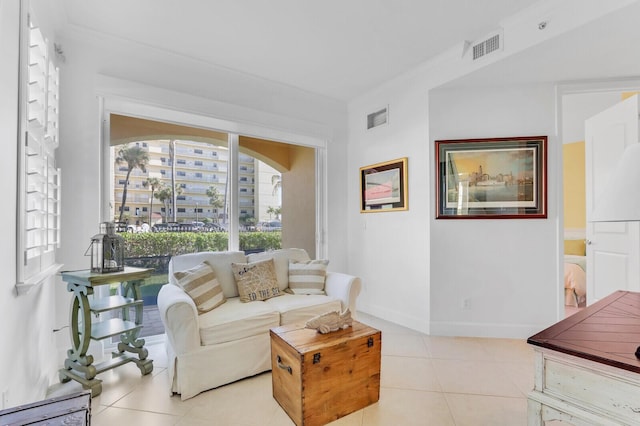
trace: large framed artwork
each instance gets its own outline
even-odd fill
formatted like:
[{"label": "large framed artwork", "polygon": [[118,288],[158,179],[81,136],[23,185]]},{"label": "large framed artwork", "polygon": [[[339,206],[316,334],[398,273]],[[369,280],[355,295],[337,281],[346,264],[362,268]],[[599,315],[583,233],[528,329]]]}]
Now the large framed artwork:
[{"label": "large framed artwork", "polygon": [[361,194],[361,213],[396,211],[408,209],[407,177],[407,157],[399,159],[380,163],[360,168]]},{"label": "large framed artwork", "polygon": [[452,140],[435,140],[436,174],[436,219],[494,219],[547,218],[547,136],[542,136],[525,137]]}]

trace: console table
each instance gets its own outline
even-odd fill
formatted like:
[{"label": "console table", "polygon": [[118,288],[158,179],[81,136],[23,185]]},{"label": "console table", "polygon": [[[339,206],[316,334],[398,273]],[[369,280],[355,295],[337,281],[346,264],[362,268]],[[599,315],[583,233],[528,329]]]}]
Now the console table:
[{"label": "console table", "polygon": [[[85,389],[90,389],[93,398],[102,392],[102,381],[96,378],[97,374],[133,361],[145,376],[153,371],[153,360],[147,359],[148,353],[144,339],[138,339],[143,320],[143,303],[140,293],[140,287],[142,280],[150,276],[153,269],[125,267],[124,271],[104,274],[94,273],[88,270],[61,272],[62,280],[66,282],[68,291],[73,293],[70,316],[70,334],[72,346],[67,352],[64,368],[59,370],[59,377],[62,383],[72,379],[81,383]],[[117,352],[113,352],[110,360],[94,365],[94,356],[87,354],[91,339],[100,340],[120,335],[120,341],[117,346]],[[96,299],[90,301],[88,296],[94,294],[94,287],[112,283],[122,283],[123,294]],[[92,316],[120,309],[122,318],[113,318],[93,323]],[[130,319],[130,309],[135,309],[135,318]]]},{"label": "console table", "polygon": [[535,347],[535,388],[528,396],[528,425],[542,426],[545,421],[560,420],[576,425],[640,425],[640,361],[634,354],[640,343],[640,293],[624,291],[618,291],[529,338],[527,342]]}]

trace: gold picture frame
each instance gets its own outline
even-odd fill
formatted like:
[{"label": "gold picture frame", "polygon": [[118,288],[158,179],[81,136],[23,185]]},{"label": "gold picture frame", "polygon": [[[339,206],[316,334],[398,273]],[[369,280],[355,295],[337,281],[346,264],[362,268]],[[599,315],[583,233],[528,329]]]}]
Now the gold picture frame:
[{"label": "gold picture frame", "polygon": [[408,210],[408,185],[407,166],[408,160],[406,156],[395,160],[378,163],[360,168],[361,198],[360,209],[361,213],[386,212]]}]

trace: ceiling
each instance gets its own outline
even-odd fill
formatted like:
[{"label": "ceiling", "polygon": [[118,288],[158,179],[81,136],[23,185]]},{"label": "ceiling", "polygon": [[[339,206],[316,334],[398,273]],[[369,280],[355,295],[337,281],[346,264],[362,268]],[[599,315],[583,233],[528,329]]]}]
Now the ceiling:
[{"label": "ceiling", "polygon": [[275,82],[338,100],[348,101],[465,40],[476,40],[497,29],[501,20],[533,4],[535,0],[327,0],[320,2],[300,0],[135,0],[60,0],[65,7],[58,11],[65,26],[75,33],[114,40],[132,48],[149,48],[161,52]]},{"label": "ceiling", "polygon": [[588,24],[549,40],[517,54],[511,56],[459,79],[447,83],[442,87],[475,87],[479,86],[527,84],[545,82],[563,82],[620,80],[627,79],[637,81],[640,77],[640,57],[637,52],[640,41],[640,1],[595,20]]}]

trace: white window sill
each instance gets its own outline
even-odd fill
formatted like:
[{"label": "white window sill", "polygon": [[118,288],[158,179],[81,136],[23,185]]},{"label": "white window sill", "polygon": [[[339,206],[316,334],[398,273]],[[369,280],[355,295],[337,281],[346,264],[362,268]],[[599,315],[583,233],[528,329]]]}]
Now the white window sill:
[{"label": "white window sill", "polygon": [[23,295],[28,293],[34,288],[39,286],[49,278],[56,274],[63,266],[63,264],[53,264],[46,269],[31,277],[23,282],[16,283],[16,291],[18,295]]}]

